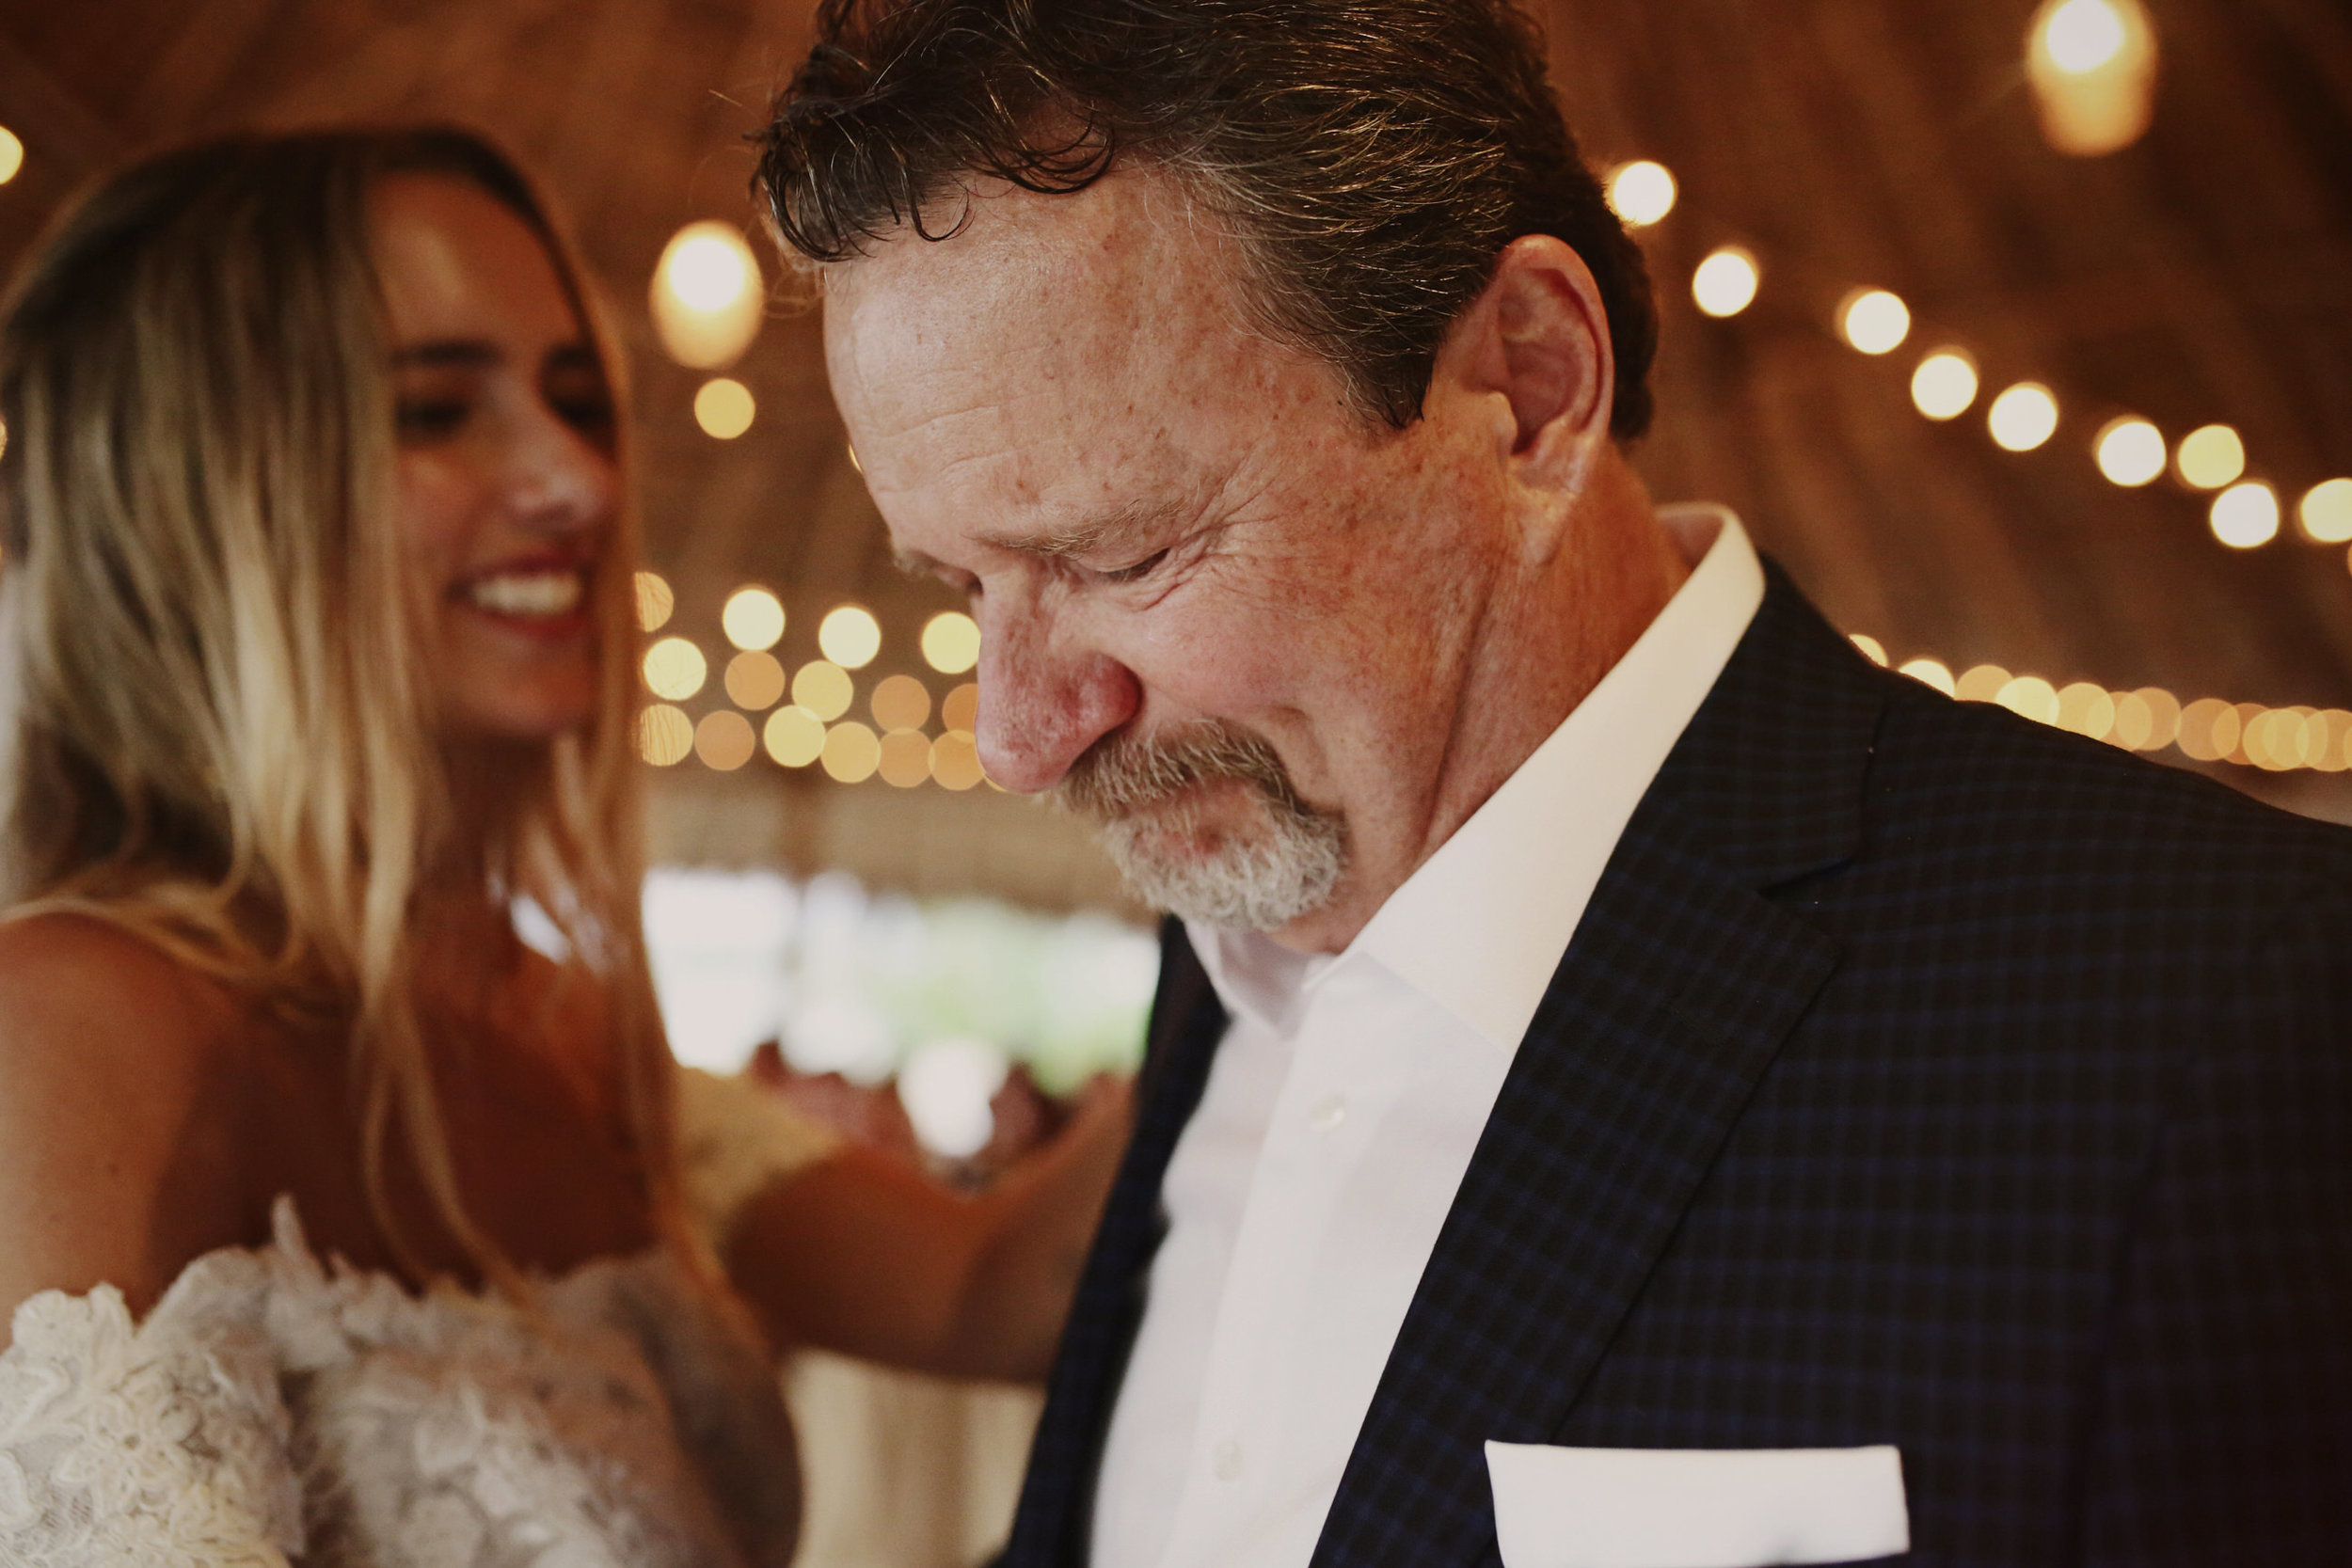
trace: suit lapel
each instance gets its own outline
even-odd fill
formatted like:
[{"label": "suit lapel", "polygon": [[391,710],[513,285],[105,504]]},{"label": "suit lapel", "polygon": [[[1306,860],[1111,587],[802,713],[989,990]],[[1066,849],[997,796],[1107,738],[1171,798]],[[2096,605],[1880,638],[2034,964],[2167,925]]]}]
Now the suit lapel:
[{"label": "suit lapel", "polygon": [[1361,1430],[1313,1560],[1317,1565],[1493,1560],[1496,1546],[1483,1442],[1550,1440],[1635,1300],[1756,1085],[1837,959],[1834,942],[1759,891],[1848,858],[1858,836],[1861,772],[1883,692],[1776,573],[1764,610],[1622,837],[1519,1051],[1430,1259]]}]

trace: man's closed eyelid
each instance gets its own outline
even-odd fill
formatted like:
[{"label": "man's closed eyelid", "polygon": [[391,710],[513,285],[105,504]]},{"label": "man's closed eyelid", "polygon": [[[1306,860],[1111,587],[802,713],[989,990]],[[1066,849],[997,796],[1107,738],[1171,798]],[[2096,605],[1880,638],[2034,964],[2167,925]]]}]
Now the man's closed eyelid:
[{"label": "man's closed eyelid", "polygon": [[1172,552],[1170,548],[1163,548],[1125,566],[1098,571],[1097,576],[1109,582],[1123,583],[1139,580],[1166,562]]}]

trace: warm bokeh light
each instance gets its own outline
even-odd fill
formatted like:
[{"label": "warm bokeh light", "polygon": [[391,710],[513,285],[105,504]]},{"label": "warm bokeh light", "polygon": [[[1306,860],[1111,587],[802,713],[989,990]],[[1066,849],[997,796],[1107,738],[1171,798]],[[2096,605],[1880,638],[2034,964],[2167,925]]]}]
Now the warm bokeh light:
[{"label": "warm bokeh light", "polygon": [[2239,738],[2240,721],[2233,705],[2218,699],[2206,698],[2190,703],[2182,711],[2176,743],[2182,752],[2194,760],[2209,762],[2218,760],[2236,749]]},{"label": "warm bokeh light", "polygon": [[842,605],[830,611],[819,625],[818,644],[827,658],[848,670],[857,670],[871,662],[880,651],[882,640],[880,625],[868,610],[854,605]]},{"label": "warm bokeh light", "polygon": [[2154,720],[2150,705],[2137,692],[2117,694],[2114,700],[2111,728],[2106,737],[2127,751],[2149,751],[2157,749],[2161,742],[2153,742]]},{"label": "warm bokeh light", "polygon": [[823,751],[826,736],[825,721],[806,707],[792,705],[778,709],[767,719],[763,732],[763,743],[770,756],[779,764],[788,768],[803,768],[815,762]]},{"label": "warm bokeh light", "polygon": [[2057,68],[2070,74],[2087,74],[2112,63],[2124,49],[2126,34],[2123,20],[2110,0],[2067,0],[2048,13],[2042,25],[2041,40]]},{"label": "warm bokeh light", "polygon": [[2131,694],[2149,711],[2151,718],[2151,733],[2145,744],[2134,749],[2146,751],[2161,750],[2177,742],[2181,727],[2183,705],[2173,694],[2165,689],[2149,687],[2140,689]]},{"label": "warm bokeh light", "polygon": [[2074,682],[2058,691],[2056,721],[2060,728],[2096,739],[2108,739],[2116,722],[2117,704],[2114,696],[2095,682]]},{"label": "warm bokeh light", "polygon": [[1728,245],[1712,252],[1696,269],[1692,282],[1692,296],[1700,310],[1718,319],[1737,316],[1755,301],[1760,286],[1760,270],[1754,255],[1743,247]]},{"label": "warm bokeh light", "polygon": [[2266,544],[2277,536],[2282,517],[2277,492],[2265,483],[2250,482],[2232,486],[2214,500],[2210,515],[2212,531],[2218,540],[2233,548],[2249,549]]},{"label": "warm bokeh light", "polygon": [[1874,663],[1883,667],[1889,662],[1883,645],[1876,639],[1864,634],[1851,634],[1851,641],[1854,646]]},{"label": "warm bokeh light", "polygon": [[707,714],[695,727],[694,749],[700,760],[714,770],[730,771],[740,768],[751,759],[758,746],[751,722],[741,714],[728,708]]},{"label": "warm bokeh light", "polygon": [[2158,52],[2153,26],[2139,0],[2046,0],[2032,21],[2027,48],[2027,71],[2045,139],[2058,150],[2078,156],[2100,156],[2129,145],[2144,134],[2153,117]]},{"label": "warm bokeh light", "polygon": [[762,650],[749,650],[737,654],[727,664],[723,681],[728,697],[737,706],[749,711],[764,711],[783,700],[788,682],[784,666],[771,654]]},{"label": "warm bokeh light", "polygon": [[701,689],[707,676],[707,661],[696,644],[683,638],[672,637],[657,641],[646,652],[641,668],[644,684],[656,695],[675,703],[689,699]]},{"label": "warm bokeh light", "polygon": [[854,697],[853,683],[849,673],[838,665],[825,660],[816,660],[803,667],[794,677],[791,688],[793,703],[829,723],[847,712]]},{"label": "warm bokeh light", "polygon": [[2325,727],[2311,765],[2321,772],[2342,772],[2352,768],[2352,711],[2333,708],[2322,711],[2317,720]]},{"label": "warm bokeh light", "polygon": [[1995,442],[2010,452],[2026,452],[2041,448],[2053,436],[2059,423],[2059,407],[2048,388],[2028,381],[2012,386],[1995,398],[1989,414],[1989,429]]},{"label": "warm bokeh light", "polygon": [[8,183],[14,179],[24,166],[25,150],[23,142],[13,132],[4,127],[0,127],[0,184]]},{"label": "warm bokeh light", "polygon": [[657,264],[650,293],[653,321],[665,351],[678,363],[693,369],[718,369],[738,357],[758,333],[764,309],[763,288],[756,260],[740,231],[732,225],[707,220],[688,225],[672,237]]},{"label": "warm bokeh light", "polygon": [[1975,404],[1979,388],[1979,376],[1973,357],[1961,349],[1947,348],[1931,354],[1922,360],[1914,374],[1911,390],[1914,404],[1926,418],[1941,421],[1956,419]]},{"label": "warm bokeh light", "polygon": [[930,766],[932,778],[944,787],[955,791],[968,790],[982,782],[984,775],[978,757],[975,738],[969,731],[951,728],[932,742],[930,755]]},{"label": "warm bokeh light", "polygon": [[1644,160],[1626,164],[1613,170],[1607,183],[1607,199],[1613,212],[1629,227],[1639,228],[1652,226],[1672,213],[1678,196],[1677,182],[1667,167],[1653,161]]},{"label": "warm bokeh light", "polygon": [[2012,673],[2003,667],[1993,664],[1979,664],[1958,675],[1954,693],[1962,701],[1994,703],[2013,677]]},{"label": "warm bokeh light", "polygon": [[781,639],[787,626],[787,613],[777,595],[763,587],[748,586],[737,590],[725,602],[722,614],[722,626],[728,639],[736,647],[748,651],[771,649]]},{"label": "warm bokeh light", "polygon": [[920,729],[930,718],[930,693],[921,681],[911,676],[898,673],[879,682],[869,699],[869,708],[877,725],[885,732]]},{"label": "warm bokeh light", "polygon": [[647,706],[640,715],[638,729],[639,752],[644,760],[657,767],[671,767],[682,761],[692,750],[695,726],[683,711],[674,706],[660,704]]},{"label": "warm bokeh light", "polygon": [[1891,353],[1909,338],[1912,316],[1904,301],[1897,294],[1880,288],[1851,293],[1839,309],[1839,330],[1849,344],[1861,353],[1876,356]]},{"label": "warm bokeh light", "polygon": [[2233,428],[2217,423],[2197,429],[2181,439],[2175,457],[2176,469],[2183,482],[2198,489],[2217,490],[2235,483],[2245,472],[2247,458],[2242,439]]},{"label": "warm bokeh light", "polygon": [[943,730],[976,732],[978,708],[979,688],[977,683],[965,683],[955,688],[941,704],[940,718]]},{"label": "warm bokeh light", "polygon": [[2352,542],[2352,478],[2338,478],[2317,484],[2305,494],[2297,507],[2298,523],[2306,538],[2319,544],[2341,544]]},{"label": "warm bokeh light", "polygon": [[[2307,750],[2315,738],[2305,712],[2296,708],[2265,709],[2246,721],[2240,744],[2249,764],[2267,771],[2284,771],[2304,767],[2308,759]],[[2318,726],[2324,738],[2325,725]]]},{"label": "warm bokeh light", "polygon": [[1899,673],[1930,686],[1948,696],[1956,695],[1957,684],[1951,671],[1942,661],[1930,657],[1916,657],[1900,665]]},{"label": "warm bokeh light", "polygon": [[666,580],[652,571],[639,571],[634,576],[636,611],[640,628],[649,633],[665,625],[675,610],[675,594]]},{"label": "warm bokeh light", "polygon": [[705,434],[721,440],[733,440],[748,431],[755,419],[756,407],[752,392],[741,383],[727,377],[716,377],[705,383],[695,395],[692,413]]},{"label": "warm bokeh light", "polygon": [[923,656],[931,668],[946,675],[962,674],[976,666],[979,653],[980,634],[977,623],[968,615],[953,610],[934,615],[924,626],[920,641]]},{"label": "warm bokeh light", "polygon": [[2100,470],[2109,482],[2121,487],[2135,488],[2149,484],[2163,474],[2169,460],[2168,447],[2162,433],[2150,420],[2135,416],[2123,416],[2110,421],[2098,436],[2093,451]]},{"label": "warm bokeh light", "polygon": [[2243,703],[2234,705],[2234,712],[2239,725],[2236,747],[2224,753],[2226,759],[2243,766],[2252,764],[2252,760],[2246,751],[2248,736],[2259,721],[2266,717],[2269,711],[2263,704]]},{"label": "warm bokeh light", "polygon": [[898,788],[913,788],[927,782],[930,774],[931,741],[915,728],[890,729],[881,736],[877,770],[885,783]]},{"label": "warm bokeh light", "polygon": [[755,260],[740,235],[728,226],[711,220],[688,226],[673,237],[660,260],[659,270],[664,287],[677,301],[692,309],[705,312],[722,310],[737,303],[751,289],[757,275]]},{"label": "warm bokeh light", "polygon": [[838,782],[849,784],[860,783],[873,775],[881,762],[881,744],[874,732],[862,723],[852,721],[836,724],[828,730],[819,760],[826,773]]},{"label": "warm bokeh light", "polygon": [[2057,689],[2047,680],[2032,675],[2019,675],[2006,682],[1993,699],[1999,705],[2023,717],[2046,725],[2056,725],[2060,716],[2060,700]]}]

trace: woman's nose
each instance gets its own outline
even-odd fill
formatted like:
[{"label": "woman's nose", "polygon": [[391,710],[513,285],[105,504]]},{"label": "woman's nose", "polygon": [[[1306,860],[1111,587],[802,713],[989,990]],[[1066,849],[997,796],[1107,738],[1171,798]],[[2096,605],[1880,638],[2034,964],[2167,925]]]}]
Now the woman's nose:
[{"label": "woman's nose", "polygon": [[619,481],[612,456],[552,409],[536,404],[517,420],[506,474],[507,501],[519,522],[544,532],[565,534],[593,531],[608,524],[616,504]]}]

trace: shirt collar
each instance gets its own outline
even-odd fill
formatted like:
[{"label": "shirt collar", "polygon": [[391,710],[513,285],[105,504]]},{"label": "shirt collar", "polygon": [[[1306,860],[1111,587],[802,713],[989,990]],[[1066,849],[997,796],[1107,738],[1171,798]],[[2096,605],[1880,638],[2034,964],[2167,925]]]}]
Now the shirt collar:
[{"label": "shirt collar", "polygon": [[1333,958],[1297,955],[1260,934],[1222,931],[1187,922],[1191,942],[1224,1004],[1287,1033],[1306,992],[1331,968],[1369,958],[1451,1012],[1495,1050],[1515,1053],[1631,813],[1724,669],[1764,598],[1761,562],[1738,518],[1725,507],[1697,504],[1661,508],[1659,518],[1695,569],[1642,636],[1535,752],[1387,901],[1344,954]]}]

